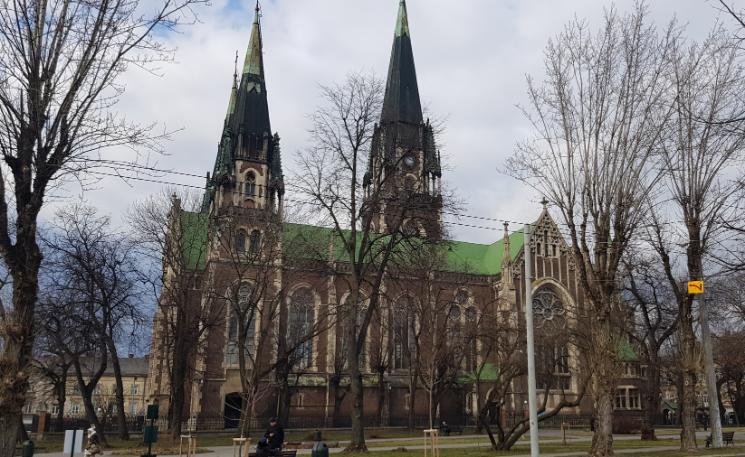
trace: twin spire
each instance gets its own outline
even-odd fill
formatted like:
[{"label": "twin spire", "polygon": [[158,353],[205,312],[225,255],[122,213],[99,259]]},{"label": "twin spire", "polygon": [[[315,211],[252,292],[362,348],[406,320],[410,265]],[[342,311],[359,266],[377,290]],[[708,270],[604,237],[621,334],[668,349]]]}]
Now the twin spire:
[{"label": "twin spire", "polygon": [[405,0],[401,0],[399,7],[389,68],[383,108],[380,124],[401,122],[414,125],[418,125],[423,122],[423,118],[417,80],[406,5]]}]

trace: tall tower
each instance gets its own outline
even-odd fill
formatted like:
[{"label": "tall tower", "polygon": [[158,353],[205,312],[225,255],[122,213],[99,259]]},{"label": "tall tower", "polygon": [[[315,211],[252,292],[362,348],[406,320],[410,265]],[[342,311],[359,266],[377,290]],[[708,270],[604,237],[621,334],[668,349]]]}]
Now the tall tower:
[{"label": "tall tower", "polygon": [[233,207],[263,210],[281,215],[284,190],[279,136],[271,132],[263,59],[263,50],[259,7],[257,3],[250,41],[246,53],[239,81],[236,67],[224,126],[212,175],[208,175],[202,210],[213,215],[220,213],[222,209]]},{"label": "tall tower", "polygon": [[405,0],[401,0],[399,7],[380,123],[375,128],[365,181],[366,195],[370,196],[379,191],[373,222],[375,230],[383,232],[391,229],[393,218],[404,217],[402,226],[405,230],[414,229],[430,238],[437,239],[442,236],[441,214],[442,210],[440,155],[435,142],[434,130],[429,120],[425,121],[422,112]]}]

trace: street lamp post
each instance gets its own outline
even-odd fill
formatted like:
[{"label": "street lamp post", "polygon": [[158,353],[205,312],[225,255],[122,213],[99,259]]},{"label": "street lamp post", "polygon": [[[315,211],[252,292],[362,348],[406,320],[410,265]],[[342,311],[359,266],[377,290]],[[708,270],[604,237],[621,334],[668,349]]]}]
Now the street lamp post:
[{"label": "street lamp post", "polygon": [[523,249],[524,253],[525,269],[524,277],[525,287],[525,314],[527,338],[528,392],[529,420],[530,427],[531,457],[539,457],[539,444],[537,410],[535,360],[534,338],[533,315],[532,280],[532,258],[530,247],[531,227],[526,224],[524,228],[524,245]]}]

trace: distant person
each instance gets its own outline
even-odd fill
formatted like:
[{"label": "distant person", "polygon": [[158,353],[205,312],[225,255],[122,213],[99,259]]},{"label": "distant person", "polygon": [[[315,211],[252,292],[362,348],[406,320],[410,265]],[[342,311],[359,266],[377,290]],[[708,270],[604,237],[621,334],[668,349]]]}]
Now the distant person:
[{"label": "distant person", "polygon": [[450,428],[446,421],[443,420],[440,425],[440,433],[444,436],[449,436],[450,434]]},{"label": "distant person", "polygon": [[269,422],[269,426],[263,437],[259,442],[257,446],[257,457],[266,457],[280,455],[284,441],[284,431],[276,417],[272,417]]},{"label": "distant person", "polygon": [[85,457],[94,457],[98,455],[102,454],[100,438],[96,430],[95,426],[91,425],[91,427],[87,431],[87,442],[84,453]]}]

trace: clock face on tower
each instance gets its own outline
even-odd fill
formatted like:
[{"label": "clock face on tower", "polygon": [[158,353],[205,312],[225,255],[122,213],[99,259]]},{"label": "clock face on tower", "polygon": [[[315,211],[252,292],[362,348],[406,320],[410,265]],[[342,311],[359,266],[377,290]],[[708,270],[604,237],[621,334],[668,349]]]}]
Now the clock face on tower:
[{"label": "clock face on tower", "polygon": [[403,158],[404,166],[408,169],[412,169],[415,167],[416,163],[416,159],[413,155],[408,155]]}]

